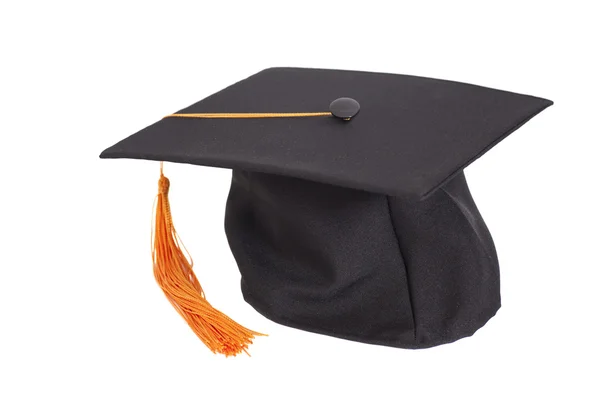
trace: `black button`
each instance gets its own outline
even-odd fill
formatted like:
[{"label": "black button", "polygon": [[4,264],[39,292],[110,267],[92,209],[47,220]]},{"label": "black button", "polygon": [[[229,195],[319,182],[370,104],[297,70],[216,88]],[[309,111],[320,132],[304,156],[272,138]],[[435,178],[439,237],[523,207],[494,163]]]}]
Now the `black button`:
[{"label": "black button", "polygon": [[343,97],[335,100],[331,103],[329,109],[333,116],[346,120],[348,120],[353,117],[359,112],[360,108],[360,104],[355,100],[351,98]]}]

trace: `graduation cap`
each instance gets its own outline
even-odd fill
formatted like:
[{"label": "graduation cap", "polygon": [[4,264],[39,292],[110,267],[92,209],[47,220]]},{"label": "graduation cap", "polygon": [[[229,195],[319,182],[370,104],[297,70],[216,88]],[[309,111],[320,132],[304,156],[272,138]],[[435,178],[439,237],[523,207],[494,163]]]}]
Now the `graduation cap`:
[{"label": "graduation cap", "polygon": [[427,348],[470,336],[490,319],[500,307],[499,266],[492,238],[469,192],[463,169],[550,104],[550,100],[451,81],[392,74],[300,68],[270,68],[256,74],[160,120],[105,150],[100,157],[156,160],[161,162],[159,189],[155,207],[153,262],[156,279],[171,303],[211,351],[233,356],[245,350],[258,333],[243,327],[209,305],[192,269],[192,263],[174,229],[168,198],[169,181],[162,173],[162,161],[232,169],[232,180],[225,213],[225,233],[242,276],[241,287],[245,300],[264,316],[283,325],[355,341],[405,348]]}]

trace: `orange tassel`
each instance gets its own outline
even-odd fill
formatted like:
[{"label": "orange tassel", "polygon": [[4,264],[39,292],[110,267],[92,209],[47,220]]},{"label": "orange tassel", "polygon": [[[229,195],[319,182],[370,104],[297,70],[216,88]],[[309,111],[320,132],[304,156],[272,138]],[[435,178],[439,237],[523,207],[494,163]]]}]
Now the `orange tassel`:
[{"label": "orange tassel", "polygon": [[202,288],[193,271],[193,262],[174,227],[168,198],[169,180],[163,175],[163,166],[161,161],[160,176],[158,184],[159,189],[155,205],[155,220],[152,256],[156,281],[178,313],[182,316],[194,332],[212,352],[235,356],[243,351],[248,354],[247,349],[255,336],[266,336],[243,327],[221,312],[212,307],[206,299]]}]

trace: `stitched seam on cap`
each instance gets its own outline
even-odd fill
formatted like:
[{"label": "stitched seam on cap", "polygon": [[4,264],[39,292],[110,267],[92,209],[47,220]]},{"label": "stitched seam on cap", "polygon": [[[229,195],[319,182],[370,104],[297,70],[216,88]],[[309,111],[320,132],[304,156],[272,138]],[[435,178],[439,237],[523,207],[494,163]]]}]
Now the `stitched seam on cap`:
[{"label": "stitched seam on cap", "polygon": [[394,223],[393,214],[390,203],[390,196],[385,195],[386,204],[387,204],[388,213],[394,236],[395,237],[400,257],[404,266],[406,283],[407,293],[409,301],[409,307],[410,307],[413,325],[414,341],[417,342],[417,326],[414,306],[413,301],[412,291],[408,269],[401,250],[398,234]]}]

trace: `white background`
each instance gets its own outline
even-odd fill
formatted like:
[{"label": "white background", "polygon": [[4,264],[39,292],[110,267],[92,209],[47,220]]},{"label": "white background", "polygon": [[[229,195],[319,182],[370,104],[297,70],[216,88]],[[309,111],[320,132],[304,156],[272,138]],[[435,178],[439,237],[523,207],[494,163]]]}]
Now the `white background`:
[{"label": "white background", "polygon": [[[259,399],[498,398],[561,398],[598,399],[599,352],[598,299],[600,220],[598,211],[599,19],[596,2],[443,2],[418,6],[394,2],[266,2],[125,2],[6,1],[0,7],[0,208],[0,399],[255,398]],[[495,239],[501,263],[503,307],[493,319],[472,338],[428,350],[413,351],[360,344],[278,326],[261,316],[241,299],[238,273],[222,228],[230,171],[168,164],[174,216],[179,231],[196,261],[196,271],[212,303],[246,326],[271,334],[251,347],[252,357],[226,358],[209,353],[165,300],[152,275],[149,244],[151,209],[159,170],[156,162],[97,159],[100,151],[141,128],[228,85],[269,66],[300,66],[390,72],[450,79],[549,98],[554,104],[466,170],[473,195]]]}]

